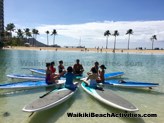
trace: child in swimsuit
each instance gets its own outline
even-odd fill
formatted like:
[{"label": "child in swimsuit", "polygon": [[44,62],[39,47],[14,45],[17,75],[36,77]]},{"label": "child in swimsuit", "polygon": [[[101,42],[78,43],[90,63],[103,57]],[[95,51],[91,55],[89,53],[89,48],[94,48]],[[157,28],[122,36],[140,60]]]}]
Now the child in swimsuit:
[{"label": "child in swimsuit", "polygon": [[105,69],[106,69],[105,65],[101,65],[101,67],[100,65],[101,71],[99,71],[99,80],[98,78],[97,82],[101,82],[104,83],[104,79]]},{"label": "child in swimsuit", "polygon": [[65,87],[73,91],[77,88],[77,86],[73,84],[73,80],[75,76],[74,76],[73,72],[73,68],[71,66],[67,68],[66,79]]},{"label": "child in swimsuit", "polygon": [[52,84],[58,82],[55,80],[57,79],[52,76],[52,71],[50,69],[51,64],[50,63],[46,63],[46,68],[47,66],[46,73],[46,83],[48,84]]},{"label": "child in swimsuit", "polygon": [[60,76],[64,76],[65,72],[66,73],[65,69],[63,65],[63,61],[61,61],[63,60],[59,61],[59,65],[58,68],[59,74]]}]

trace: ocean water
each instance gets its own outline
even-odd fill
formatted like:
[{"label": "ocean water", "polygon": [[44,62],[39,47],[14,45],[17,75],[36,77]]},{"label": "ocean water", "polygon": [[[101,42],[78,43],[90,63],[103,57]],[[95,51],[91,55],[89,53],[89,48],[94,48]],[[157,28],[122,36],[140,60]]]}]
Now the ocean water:
[{"label": "ocean water", "polygon": [[[164,122],[164,65],[163,63],[164,59],[164,55],[144,54],[126,54],[122,53],[118,54],[109,53],[73,52],[66,52],[44,51],[30,51],[4,50],[0,50],[0,84],[5,83],[15,82],[21,80],[12,80],[6,77],[7,74],[31,74],[31,72],[24,68],[45,68],[45,63],[48,62],[55,61],[57,65],[59,60],[63,60],[65,67],[74,65],[76,59],[80,59],[85,69],[84,76],[88,72],[93,65],[96,60],[101,64],[105,64],[107,68],[105,72],[110,72],[121,71],[126,72],[122,79],[135,81],[148,82],[153,82],[158,83],[161,85],[151,90],[147,89],[133,89],[113,87],[105,86],[104,88],[110,89],[115,93],[123,97],[135,105],[140,110],[134,114],[157,114],[157,117],[128,118],[122,117],[68,117],[66,113],[96,113],[100,114],[113,113],[124,113],[124,112],[108,106],[103,104],[99,102],[83,91],[81,87],[80,87],[75,95],[71,98],[57,107],[44,111],[36,113],[29,117],[30,113],[23,112],[22,109],[25,105],[47,92],[44,88],[32,90],[24,91],[5,92],[0,89],[0,123],[65,123],[74,123],[76,122],[81,123],[85,122],[90,123],[111,123],[115,122],[120,123],[160,123]],[[4,114],[8,111],[7,115]]]}]

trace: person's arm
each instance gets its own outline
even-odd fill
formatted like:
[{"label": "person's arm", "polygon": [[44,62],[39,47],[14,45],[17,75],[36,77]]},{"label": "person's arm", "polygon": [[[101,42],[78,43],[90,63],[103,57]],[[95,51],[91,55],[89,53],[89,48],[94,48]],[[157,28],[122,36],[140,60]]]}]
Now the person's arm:
[{"label": "person's arm", "polygon": [[90,79],[90,75],[89,75],[86,80],[88,81]]},{"label": "person's arm", "polygon": [[84,70],[83,66],[81,64],[81,70],[83,73]]}]

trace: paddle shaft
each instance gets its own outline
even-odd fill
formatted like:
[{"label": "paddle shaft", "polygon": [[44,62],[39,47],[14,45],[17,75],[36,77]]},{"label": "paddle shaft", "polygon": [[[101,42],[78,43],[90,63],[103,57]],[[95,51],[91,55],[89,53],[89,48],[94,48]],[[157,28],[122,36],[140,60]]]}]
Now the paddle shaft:
[{"label": "paddle shaft", "polygon": [[52,92],[53,91],[55,90],[53,88],[52,90],[41,96],[39,97],[42,98],[46,96]]}]

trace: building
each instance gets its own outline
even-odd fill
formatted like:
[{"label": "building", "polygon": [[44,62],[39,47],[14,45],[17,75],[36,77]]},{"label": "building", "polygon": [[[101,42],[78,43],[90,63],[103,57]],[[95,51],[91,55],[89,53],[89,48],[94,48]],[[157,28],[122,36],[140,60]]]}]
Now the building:
[{"label": "building", "polygon": [[2,38],[2,32],[4,32],[4,0],[0,0],[0,42]]}]

